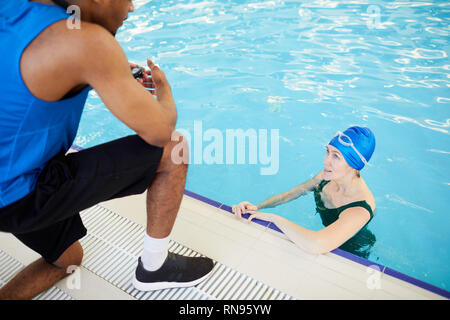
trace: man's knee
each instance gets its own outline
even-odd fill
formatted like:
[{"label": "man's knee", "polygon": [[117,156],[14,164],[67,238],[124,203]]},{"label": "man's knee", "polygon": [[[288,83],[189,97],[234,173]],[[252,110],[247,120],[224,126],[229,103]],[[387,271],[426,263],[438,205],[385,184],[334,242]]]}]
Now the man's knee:
[{"label": "man's knee", "polygon": [[53,264],[57,267],[61,268],[66,269],[70,266],[80,266],[82,262],[83,256],[83,249],[79,241],[77,241],[74,243],[67,249],[63,253]]}]

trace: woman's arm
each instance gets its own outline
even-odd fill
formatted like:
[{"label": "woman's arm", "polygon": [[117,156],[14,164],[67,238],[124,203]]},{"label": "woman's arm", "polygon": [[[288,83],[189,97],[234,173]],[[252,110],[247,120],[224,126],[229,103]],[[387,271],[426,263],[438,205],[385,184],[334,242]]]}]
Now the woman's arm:
[{"label": "woman's arm", "polygon": [[320,250],[319,243],[316,231],[310,230],[300,226],[282,217],[275,214],[262,212],[251,211],[249,212],[253,214],[249,217],[248,222],[249,222],[254,218],[263,220],[268,221],[273,223],[295,244],[303,250],[309,253],[318,254]]},{"label": "woman's arm", "polygon": [[366,208],[360,207],[351,207],[341,212],[338,219],[333,223],[318,231],[316,235],[319,242],[319,253],[324,253],[329,252],[339,247],[344,243],[355,235],[359,231],[363,228],[370,219],[370,215]]},{"label": "woman's arm", "polygon": [[316,176],[284,193],[278,194],[269,198],[261,203],[257,205],[255,205],[247,201],[243,201],[237,205],[232,205],[232,210],[236,215],[236,217],[240,218],[242,214],[245,214],[251,211],[256,211],[263,208],[271,208],[276,206],[293,200],[310,191],[318,185],[322,179],[322,171],[316,175]]},{"label": "woman's arm", "polygon": [[316,176],[301,184],[293,188],[288,191],[275,195],[265,200],[257,205],[257,209],[270,208],[274,207],[287,202],[294,200],[310,191],[319,184],[322,179],[322,171],[316,175]]},{"label": "woman's arm", "polygon": [[249,218],[249,222],[254,218],[261,219],[267,221],[273,222],[292,242],[305,251],[312,254],[321,254],[329,252],[337,248],[347,241],[363,227],[370,220],[370,215],[366,209],[359,207],[354,207],[344,210],[336,221],[323,229],[316,231],[310,230],[300,226],[280,216],[270,213],[250,211],[253,215]]}]

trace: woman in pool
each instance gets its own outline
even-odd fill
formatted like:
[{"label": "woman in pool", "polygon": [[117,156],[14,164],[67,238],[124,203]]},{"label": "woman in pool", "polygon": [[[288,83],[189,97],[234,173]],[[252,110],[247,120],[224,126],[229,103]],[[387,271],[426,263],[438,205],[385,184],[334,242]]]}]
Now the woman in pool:
[{"label": "woman in pool", "polygon": [[[249,222],[255,218],[272,222],[293,242],[299,247],[309,253],[320,254],[329,252],[339,247],[344,250],[362,257],[367,258],[375,241],[375,236],[367,229],[367,225],[372,219],[376,206],[374,198],[368,187],[360,175],[360,171],[369,161],[375,148],[375,137],[370,129],[355,126],[349,128],[343,132],[337,132],[326,148],[326,155],[324,161],[324,169],[313,178],[295,187],[288,191],[269,198],[258,205],[254,205],[247,201],[233,206],[233,212],[240,218],[242,214],[250,213]],[[260,209],[269,208],[291,201],[310,191],[314,191],[316,206],[316,211],[320,214],[324,228],[318,231],[309,230],[293,223],[284,218],[274,214],[259,211]]]}]

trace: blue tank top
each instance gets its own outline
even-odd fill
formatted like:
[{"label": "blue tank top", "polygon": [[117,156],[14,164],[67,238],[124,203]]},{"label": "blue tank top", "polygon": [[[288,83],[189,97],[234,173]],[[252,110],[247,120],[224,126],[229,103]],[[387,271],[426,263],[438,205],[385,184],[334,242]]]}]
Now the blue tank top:
[{"label": "blue tank top", "polygon": [[34,190],[39,175],[49,160],[61,151],[67,151],[75,139],[84,106],[90,87],[85,88],[75,96],[55,102],[47,102],[34,97],[23,81],[20,70],[20,62],[21,56],[26,47],[45,29],[56,22],[68,18],[68,14],[61,7],[22,0],[0,0],[0,46],[1,50],[0,69],[0,209],[24,197]]}]

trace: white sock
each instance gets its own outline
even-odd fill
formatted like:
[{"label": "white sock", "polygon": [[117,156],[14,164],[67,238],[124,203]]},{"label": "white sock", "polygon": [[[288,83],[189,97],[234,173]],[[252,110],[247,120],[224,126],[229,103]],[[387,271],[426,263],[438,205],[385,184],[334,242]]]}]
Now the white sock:
[{"label": "white sock", "polygon": [[144,247],[143,251],[141,255],[141,260],[145,269],[149,271],[154,271],[160,268],[164,262],[168,254],[169,236],[165,238],[153,238],[146,234],[144,240]]}]

